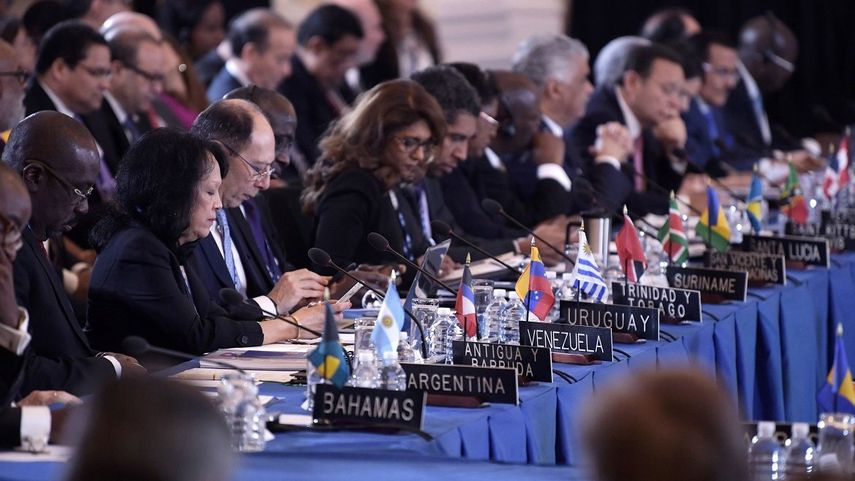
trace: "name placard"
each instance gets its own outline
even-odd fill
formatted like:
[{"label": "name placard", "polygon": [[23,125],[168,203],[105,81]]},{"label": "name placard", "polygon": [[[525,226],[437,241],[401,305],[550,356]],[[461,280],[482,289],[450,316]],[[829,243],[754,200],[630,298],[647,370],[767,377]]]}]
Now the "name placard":
[{"label": "name placard", "polygon": [[550,323],[528,322],[522,321],[520,325],[520,342],[524,345],[547,348],[555,352],[588,354],[594,360],[611,362],[613,358],[613,343],[612,332],[609,328],[577,326],[561,323]]},{"label": "name placard", "polygon": [[731,250],[727,252],[708,251],[704,261],[707,267],[718,269],[736,271],[747,271],[749,284],[786,284],[786,264],[784,256],[750,252],[744,252]]},{"label": "name placard", "polygon": [[467,365],[483,367],[492,367],[511,368],[515,369],[518,375],[533,381],[552,382],[553,378],[551,352],[546,348],[505,344],[459,341],[452,341],[453,362],[457,365]]},{"label": "name placard", "polygon": [[400,363],[407,376],[407,391],[420,391],[432,394],[475,397],[483,401],[510,404],[518,404],[518,395],[517,372],[515,368],[481,367],[440,364],[422,364]]},{"label": "name placard", "polygon": [[742,249],[746,251],[785,256],[786,260],[799,262],[809,265],[816,265],[828,268],[830,263],[829,239],[822,239],[794,236],[783,236],[779,237],[747,235],[743,237]]},{"label": "name placard", "polygon": [[666,275],[670,286],[677,288],[696,290],[700,291],[702,298],[706,302],[715,302],[723,299],[745,301],[747,296],[747,271],[733,271],[704,268],[693,268],[673,266],[667,266]]},{"label": "name placard", "polygon": [[612,294],[614,303],[629,306],[653,308],[658,309],[660,313],[660,318],[678,322],[685,321],[702,321],[702,315],[701,296],[699,291],[628,283],[612,282]]},{"label": "name placard", "polygon": [[339,388],[329,384],[318,384],[316,388],[312,417],[316,423],[343,424],[375,424],[379,427],[400,427],[421,430],[426,400],[425,392],[409,391],[397,391],[352,387],[347,386]]},{"label": "name placard", "polygon": [[826,211],[821,212],[821,230],[824,236],[829,238],[832,250],[855,250],[855,214],[852,210],[834,211]]},{"label": "name placard", "polygon": [[641,339],[654,340],[659,340],[660,313],[658,309],[652,308],[569,301],[561,301],[560,310],[565,312],[568,324],[577,326],[596,327],[603,327],[618,332],[633,334]]},{"label": "name placard", "polygon": [[[788,236],[815,237],[828,239],[830,252],[838,252],[847,250],[847,244],[846,239],[842,236],[840,232],[848,228],[845,224],[841,226],[837,221],[829,222],[828,218],[823,217],[820,224],[798,224],[788,221],[785,225],[784,233]],[[823,215],[828,216],[827,212],[823,212]]]}]

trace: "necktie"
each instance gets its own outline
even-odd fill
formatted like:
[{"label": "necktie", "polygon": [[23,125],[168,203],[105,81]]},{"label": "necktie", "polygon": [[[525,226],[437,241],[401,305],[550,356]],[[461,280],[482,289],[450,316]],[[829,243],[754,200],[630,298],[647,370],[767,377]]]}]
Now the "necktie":
[{"label": "necktie", "polygon": [[717,123],[714,117],[713,112],[709,109],[707,109],[703,112],[707,122],[709,136],[712,143],[712,152],[715,157],[720,157],[720,150],[716,141],[721,139],[721,138]]},{"label": "necktie", "polygon": [[260,213],[256,204],[255,199],[249,199],[243,203],[246,219],[252,233],[256,245],[264,260],[268,274],[274,283],[281,277],[281,270],[269,244],[261,222]]},{"label": "necktie", "polygon": [[428,240],[432,243],[432,231],[430,223],[430,214],[427,196],[422,182],[417,184],[413,184],[414,197],[418,208],[419,218],[422,230]]},{"label": "necktie", "polygon": [[644,172],[643,147],[643,136],[639,135],[634,142],[633,161],[634,171],[634,183],[636,192],[641,192],[645,190],[645,179],[643,178]]},{"label": "necktie", "polygon": [[125,130],[128,137],[129,142],[132,146],[141,136],[141,133],[139,129],[133,121],[129,115],[122,124]]},{"label": "necktie", "polygon": [[223,251],[224,259],[228,270],[233,282],[235,289],[240,290],[240,281],[238,276],[232,249],[233,248],[232,239],[230,235],[230,231],[225,211],[222,209],[218,209],[216,215],[217,222],[219,233],[222,239]]},{"label": "necktie", "polygon": [[[108,167],[103,157],[103,152],[98,145],[99,154],[101,157],[98,176],[97,175],[95,187],[98,191],[101,198],[104,202],[109,202],[113,199],[116,189],[116,185],[115,180]],[[74,114],[72,118],[80,123],[85,125],[82,117],[78,114]]]},{"label": "necktie", "polygon": [[400,226],[402,230],[403,238],[402,254],[410,260],[414,260],[413,252],[413,241],[411,236],[410,236],[405,217],[399,207],[399,203],[396,195],[394,191],[390,191],[389,194],[392,205],[397,214]]}]

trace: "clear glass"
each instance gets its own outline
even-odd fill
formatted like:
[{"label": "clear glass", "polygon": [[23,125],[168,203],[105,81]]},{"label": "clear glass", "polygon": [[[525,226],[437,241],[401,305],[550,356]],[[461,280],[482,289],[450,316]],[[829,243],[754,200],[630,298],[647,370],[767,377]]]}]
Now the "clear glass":
[{"label": "clear glass", "polygon": [[817,450],[818,456],[818,467],[820,471],[829,471],[847,474],[852,473],[853,459],[855,452],[855,445],[853,445],[853,422],[855,422],[855,416],[841,413],[823,413],[818,424],[819,433]]},{"label": "clear glass", "polygon": [[488,322],[485,314],[488,306],[493,299],[493,291],[494,281],[486,279],[474,279],[472,285],[473,291],[475,298],[475,306],[477,321],[477,334],[479,338],[483,338],[487,336]]},{"label": "clear glass", "polygon": [[[411,305],[411,311],[413,315],[422,325],[427,344],[430,344],[430,334],[432,325],[436,322],[437,316],[437,310],[439,306],[439,300],[434,298],[413,298]],[[417,331],[418,327],[412,325],[410,335],[414,349],[421,350],[421,335]]]},{"label": "clear glass", "polygon": [[234,448],[241,452],[259,452],[264,450],[266,443],[264,436],[266,427],[267,414],[265,409],[258,399],[258,389],[252,376],[244,373],[236,372],[227,374],[221,377],[218,390],[222,411],[232,435],[232,443]]},{"label": "clear glass", "polygon": [[359,353],[363,351],[368,351],[372,350],[371,336],[376,319],[373,317],[358,317],[354,323],[354,332],[355,336],[354,345],[354,354],[355,358],[358,358]]}]

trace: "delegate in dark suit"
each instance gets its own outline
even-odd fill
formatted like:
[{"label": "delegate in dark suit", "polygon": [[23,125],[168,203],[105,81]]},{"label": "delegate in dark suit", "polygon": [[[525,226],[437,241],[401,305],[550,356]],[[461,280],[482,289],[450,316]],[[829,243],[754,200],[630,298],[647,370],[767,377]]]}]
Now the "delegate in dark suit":
[{"label": "delegate in dark suit", "polygon": [[23,230],[23,245],[14,263],[14,282],[18,305],[28,310],[30,317],[29,331],[33,337],[28,351],[24,380],[21,387],[21,394],[25,395],[34,390],[63,390],[76,394],[88,393],[96,384],[109,379],[115,379],[116,373],[111,363],[107,359],[93,357],[96,353],[92,350],[68,299],[59,276],[30,230]]},{"label": "delegate in dark suit", "polygon": [[[173,349],[197,354],[229,347],[260,345],[264,339],[257,319],[240,320],[227,316],[226,312],[213,302],[190,264],[185,264],[186,282],[177,256],[147,229],[133,224],[112,237],[98,257],[92,273],[89,295],[89,321],[91,328],[90,337],[94,345],[106,349],[118,349],[125,337],[133,335],[141,336],[153,344]],[[193,245],[189,244],[181,249],[193,249]]]},{"label": "delegate in dark suit", "polygon": [[733,138],[725,129],[722,117],[721,109],[701,105],[697,99],[692,99],[689,110],[682,115],[687,131],[687,137],[685,149],[689,160],[695,168],[719,178],[727,173],[721,169],[722,161],[741,171],[751,170],[757,158],[735,144]]},{"label": "delegate in dark suit", "polygon": [[56,106],[51,100],[38,81],[35,78],[31,79],[26,91],[23,102],[24,104],[26,115],[28,116],[36,112],[48,110],[57,110]]},{"label": "delegate in dark suit", "polygon": [[229,72],[224,64],[211,81],[206,93],[209,102],[214,102],[223,98],[228,93],[237,88],[242,87],[242,84],[233,76]]},{"label": "delegate in dark suit", "polygon": [[636,191],[634,186],[636,175],[631,160],[621,163],[620,171],[608,163],[596,163],[588,149],[595,143],[597,126],[614,121],[626,125],[626,121],[618,103],[614,90],[610,88],[600,88],[590,97],[585,116],[574,126],[571,136],[572,140],[570,147],[577,164],[582,165],[586,177],[590,180],[600,204],[616,213],[621,211],[624,204],[632,211],[640,216],[649,213],[662,214],[667,213],[669,190],[678,190],[683,175],[673,169],[670,161],[661,144],[647,127],[642,129],[644,174],[664,190],[648,185],[644,191]]}]

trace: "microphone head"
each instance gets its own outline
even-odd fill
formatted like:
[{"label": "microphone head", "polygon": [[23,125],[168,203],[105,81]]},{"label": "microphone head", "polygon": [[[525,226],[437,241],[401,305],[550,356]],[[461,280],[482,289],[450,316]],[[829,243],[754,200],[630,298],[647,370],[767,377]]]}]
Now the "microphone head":
[{"label": "microphone head", "polygon": [[328,253],[322,249],[313,247],[308,250],[308,256],[311,261],[316,265],[324,267],[329,265],[331,259]]},{"label": "microphone head", "polygon": [[121,345],[123,352],[135,357],[136,357],[145,353],[149,350],[150,346],[148,342],[143,338],[139,336],[128,336],[122,341]]},{"label": "microphone head", "polygon": [[481,201],[482,208],[489,214],[494,215],[500,214],[503,210],[501,204],[493,199],[486,198]]},{"label": "microphone head", "polygon": [[442,221],[438,220],[431,221],[431,227],[432,231],[442,235],[447,236],[451,233],[452,229],[448,224]]},{"label": "microphone head", "polygon": [[389,242],[384,236],[376,232],[370,232],[367,237],[368,243],[375,249],[379,251],[384,251],[388,250],[389,246]]},{"label": "microphone head", "polygon": [[226,304],[231,305],[238,305],[243,304],[245,300],[245,296],[236,290],[232,288],[222,288],[219,292],[219,296],[222,301]]}]

